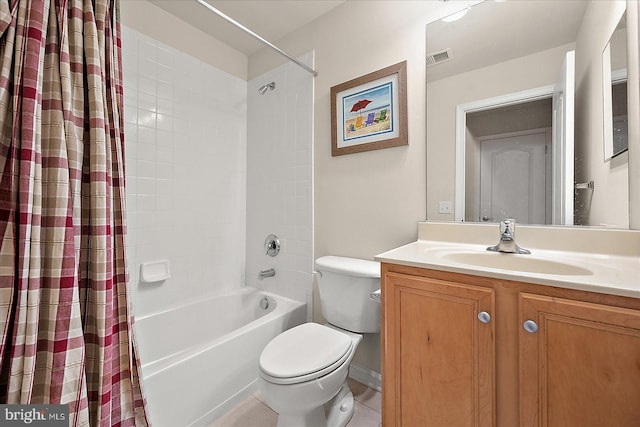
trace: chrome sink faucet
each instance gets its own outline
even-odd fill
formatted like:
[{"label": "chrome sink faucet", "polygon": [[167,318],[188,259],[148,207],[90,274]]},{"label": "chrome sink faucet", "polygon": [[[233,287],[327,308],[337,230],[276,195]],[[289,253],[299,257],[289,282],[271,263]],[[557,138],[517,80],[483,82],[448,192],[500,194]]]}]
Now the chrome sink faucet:
[{"label": "chrome sink faucet", "polygon": [[499,226],[500,232],[500,239],[497,245],[493,246],[487,247],[487,251],[493,251],[497,252],[521,254],[530,254],[530,251],[519,247],[515,241],[515,220],[511,218],[506,218],[500,222]]}]

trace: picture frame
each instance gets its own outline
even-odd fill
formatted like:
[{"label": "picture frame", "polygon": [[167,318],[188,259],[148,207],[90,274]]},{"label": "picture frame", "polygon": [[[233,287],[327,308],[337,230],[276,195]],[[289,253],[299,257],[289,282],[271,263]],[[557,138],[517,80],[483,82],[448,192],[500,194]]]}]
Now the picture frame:
[{"label": "picture frame", "polygon": [[406,73],[406,61],[404,61],[331,87],[331,94],[332,156],[336,156],[400,146],[408,144],[407,120]]}]

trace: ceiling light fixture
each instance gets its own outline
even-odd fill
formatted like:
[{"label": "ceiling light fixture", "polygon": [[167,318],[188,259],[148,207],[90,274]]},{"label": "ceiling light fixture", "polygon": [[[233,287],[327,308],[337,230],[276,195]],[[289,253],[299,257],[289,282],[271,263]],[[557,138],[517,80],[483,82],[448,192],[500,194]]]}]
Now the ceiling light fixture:
[{"label": "ceiling light fixture", "polygon": [[464,17],[469,10],[471,6],[467,6],[466,8],[460,11],[448,16],[444,18],[441,20],[448,23],[452,22],[457,21]]}]

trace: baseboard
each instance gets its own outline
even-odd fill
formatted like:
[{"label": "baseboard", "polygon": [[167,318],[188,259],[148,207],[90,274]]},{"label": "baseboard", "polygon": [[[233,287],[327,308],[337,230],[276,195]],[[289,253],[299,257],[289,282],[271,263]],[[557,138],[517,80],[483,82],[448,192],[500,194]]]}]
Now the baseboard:
[{"label": "baseboard", "polygon": [[373,389],[375,389],[381,392],[382,390],[382,379],[381,374],[359,365],[352,363],[349,370],[349,377]]}]

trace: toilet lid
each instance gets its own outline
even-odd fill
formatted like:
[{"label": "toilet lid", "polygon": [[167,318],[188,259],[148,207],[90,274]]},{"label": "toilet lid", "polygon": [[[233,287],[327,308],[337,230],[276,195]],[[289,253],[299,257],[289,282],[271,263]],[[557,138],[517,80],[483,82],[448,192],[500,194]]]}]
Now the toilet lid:
[{"label": "toilet lid", "polygon": [[260,357],[260,367],[262,372],[273,378],[293,378],[307,376],[312,373],[321,371],[345,357],[353,345],[351,338],[347,335],[338,331],[316,323],[306,323],[283,332],[273,339],[265,348]]}]

